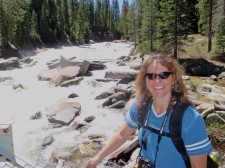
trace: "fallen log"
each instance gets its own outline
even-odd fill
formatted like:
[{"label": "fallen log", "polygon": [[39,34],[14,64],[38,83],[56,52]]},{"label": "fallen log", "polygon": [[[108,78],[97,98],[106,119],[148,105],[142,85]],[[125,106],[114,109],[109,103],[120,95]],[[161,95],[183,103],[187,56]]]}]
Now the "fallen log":
[{"label": "fallen log", "polygon": [[118,162],[119,160],[123,160],[124,158],[128,158],[131,154],[138,146],[139,145],[138,142],[138,137],[136,137],[131,141],[126,142],[124,145],[123,145],[117,150],[111,154],[108,158],[108,162],[112,162],[114,161]]}]

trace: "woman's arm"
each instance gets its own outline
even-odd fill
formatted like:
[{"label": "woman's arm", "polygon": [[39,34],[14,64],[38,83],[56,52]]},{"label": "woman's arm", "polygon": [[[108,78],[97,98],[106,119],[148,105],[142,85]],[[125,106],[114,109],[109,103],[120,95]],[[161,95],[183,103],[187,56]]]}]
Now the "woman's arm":
[{"label": "woman's arm", "polygon": [[207,164],[207,154],[201,154],[203,155],[190,156],[191,167],[194,168],[206,168]]},{"label": "woman's arm", "polygon": [[119,148],[135,131],[135,129],[131,128],[125,123],[124,123],[120,129],[112,138],[106,146],[92,159],[88,162],[85,168],[94,168],[107,156]]}]

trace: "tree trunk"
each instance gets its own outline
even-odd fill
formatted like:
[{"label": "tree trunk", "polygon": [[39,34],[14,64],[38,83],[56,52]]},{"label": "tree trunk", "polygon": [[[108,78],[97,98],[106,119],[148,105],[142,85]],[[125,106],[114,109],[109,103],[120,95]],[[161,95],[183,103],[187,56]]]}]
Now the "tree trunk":
[{"label": "tree trunk", "polygon": [[209,0],[210,3],[208,4],[210,5],[209,8],[209,22],[208,37],[208,52],[212,51],[211,50],[212,42],[212,1],[214,0]]},{"label": "tree trunk", "polygon": [[177,14],[178,2],[178,0],[176,0],[175,3],[175,11],[174,26],[174,58],[177,59],[177,44],[178,46],[177,41],[177,16],[178,18]]}]

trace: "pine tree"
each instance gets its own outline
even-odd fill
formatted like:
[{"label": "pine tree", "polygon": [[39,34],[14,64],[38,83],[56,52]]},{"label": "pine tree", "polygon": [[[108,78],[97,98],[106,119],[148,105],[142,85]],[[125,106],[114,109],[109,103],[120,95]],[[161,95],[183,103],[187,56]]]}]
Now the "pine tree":
[{"label": "pine tree", "polygon": [[4,53],[4,49],[6,48],[8,39],[8,30],[7,23],[5,18],[6,18],[5,10],[4,7],[3,0],[0,0],[0,35],[2,50],[3,55]]},{"label": "pine tree", "polygon": [[87,7],[85,1],[86,0],[81,0],[79,4],[77,19],[76,25],[77,29],[77,34],[76,34],[78,42],[81,43],[88,43],[90,39],[91,35],[90,26],[88,20],[88,16]]},{"label": "pine tree", "polygon": [[40,30],[40,36],[44,43],[49,44],[53,43],[52,42],[52,39],[50,29],[49,22],[48,9],[48,5],[47,0],[45,0],[43,3],[41,11],[40,21],[41,25]]},{"label": "pine tree", "polygon": [[120,37],[121,34],[119,33],[121,32],[120,29],[121,31],[120,24],[120,10],[118,0],[112,0],[112,12],[113,18],[112,22],[113,32],[114,37],[116,38]]},{"label": "pine tree", "polygon": [[90,4],[88,6],[88,15],[90,27],[91,31],[94,32],[94,25],[95,27],[94,23],[95,17],[94,19],[95,14],[94,7],[94,0],[90,0]]},{"label": "pine tree", "polygon": [[68,1],[67,0],[63,0],[62,7],[63,5],[62,9],[63,13],[64,27],[64,31],[66,35],[69,35],[70,34],[69,29],[70,31],[69,18],[69,13],[68,9],[69,11],[68,5]]},{"label": "pine tree", "polygon": [[141,31],[142,35],[142,41],[150,41],[150,50],[153,51],[154,49],[153,43],[156,37],[155,38],[156,31],[156,27],[157,17],[156,19],[158,9],[157,8],[155,0],[144,0],[143,3],[143,15]]},{"label": "pine tree", "polygon": [[220,54],[222,51],[222,53],[224,57],[225,41],[225,1],[223,0],[219,0],[217,4],[218,8],[217,12],[215,12],[215,17],[219,20],[218,23],[220,23],[216,32],[216,52]]},{"label": "pine tree", "polygon": [[38,21],[36,12],[33,10],[32,9],[31,22],[31,26],[30,35],[32,39],[34,39],[38,38]]},{"label": "pine tree", "polygon": [[103,19],[102,20],[104,24],[103,25],[104,29],[107,30],[108,30],[109,26],[109,20],[110,6],[110,1],[108,0],[103,0],[102,7],[102,17]]},{"label": "pine tree", "polygon": [[100,0],[96,0],[95,15],[95,26],[97,31],[99,31],[102,24],[101,23],[101,12],[102,4]]},{"label": "pine tree", "polygon": [[128,38],[128,19],[127,12],[128,14],[129,5],[128,1],[124,0],[123,2],[122,9],[121,26],[121,30],[123,34],[126,39]]},{"label": "pine tree", "polygon": [[159,19],[157,23],[157,35],[161,44],[160,48],[162,48],[164,52],[168,52],[173,53],[174,57],[177,58],[178,46],[181,39],[183,35],[187,34],[190,32],[191,24],[190,25],[191,18],[190,5],[188,0],[162,0],[160,3],[160,8]]},{"label": "pine tree", "polygon": [[137,9],[137,3],[133,2],[132,2],[129,9],[127,14],[128,22],[128,36],[131,41],[134,41],[135,45],[135,49],[136,48],[138,39],[137,38],[138,27],[137,22],[138,24],[137,19],[138,12]]},{"label": "pine tree", "polygon": [[199,20],[198,22],[199,32],[203,34],[207,34],[208,26],[208,8],[209,10],[208,4],[208,0],[199,0],[198,4],[195,6],[198,8],[199,14]]},{"label": "pine tree", "polygon": [[78,0],[71,0],[71,4],[70,7],[71,5],[70,14],[70,26],[71,24],[70,29],[70,38],[72,39],[76,39],[76,24],[78,9],[78,4],[79,6]]},{"label": "pine tree", "polygon": [[56,33],[56,37],[57,41],[61,41],[64,37],[64,31],[65,23],[63,13],[63,6],[61,0],[56,0],[57,12],[57,26],[56,30],[57,29]]},{"label": "pine tree", "polygon": [[47,12],[49,17],[49,22],[48,20],[50,30],[49,30],[51,34],[51,37],[53,41],[57,41],[58,40],[57,33],[58,35],[57,30],[58,32],[57,25],[57,9],[56,5],[55,0],[48,0],[48,8]]},{"label": "pine tree", "polygon": [[224,55],[225,43],[225,21],[224,19],[221,23],[220,27],[219,25],[219,30],[217,34],[216,41],[217,52],[220,53],[221,53],[221,49],[222,50],[222,54]]}]

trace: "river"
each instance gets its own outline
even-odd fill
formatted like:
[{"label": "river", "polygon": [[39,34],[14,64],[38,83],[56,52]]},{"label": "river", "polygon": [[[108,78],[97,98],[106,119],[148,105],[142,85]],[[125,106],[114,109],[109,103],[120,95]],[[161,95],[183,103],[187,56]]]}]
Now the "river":
[{"label": "river", "polygon": [[[126,66],[122,66],[120,67],[116,65],[116,59],[124,55],[128,55],[133,47],[131,44],[125,43],[108,43],[105,42],[88,45],[56,48],[49,48],[35,55],[27,55],[32,59],[37,62],[34,66],[5,71],[0,71],[0,78],[9,78],[4,81],[0,81],[0,104],[0,124],[12,124],[14,147],[14,151],[17,157],[25,158],[29,160],[34,164],[43,167],[49,166],[49,159],[52,153],[52,150],[56,148],[62,148],[72,144],[81,142],[84,139],[91,133],[98,133],[102,134],[108,138],[112,136],[118,128],[123,120],[124,114],[119,110],[103,108],[101,106],[103,100],[95,100],[94,98],[103,91],[115,85],[115,82],[99,83],[95,86],[90,85],[90,81],[99,78],[104,78],[105,72],[109,70],[123,70],[130,69]],[[56,87],[50,87],[47,81],[39,81],[37,76],[42,71],[48,68],[46,63],[59,58],[61,54],[65,58],[77,57],[75,60],[100,61],[105,62],[107,69],[103,70],[93,71],[93,75],[84,79],[79,86],[71,86],[66,88]],[[81,134],[77,131],[66,131],[68,126],[66,126],[59,128],[52,128],[45,115],[46,109],[53,105],[66,100],[69,94],[76,93],[80,96],[72,100],[81,103],[81,114],[78,118],[82,119],[87,116],[93,115],[98,116],[92,123],[92,127],[83,134]],[[54,140],[52,144],[44,149],[41,145],[44,138],[49,135],[54,135]],[[39,111],[42,113],[42,118],[35,120],[31,120],[30,117]],[[15,84],[21,84],[24,88],[15,90],[11,87]]]}]

